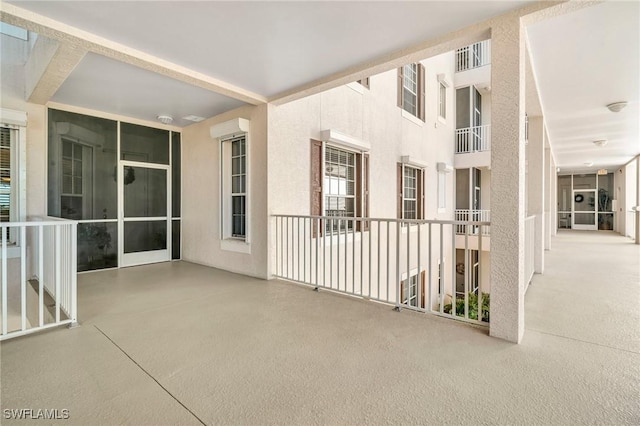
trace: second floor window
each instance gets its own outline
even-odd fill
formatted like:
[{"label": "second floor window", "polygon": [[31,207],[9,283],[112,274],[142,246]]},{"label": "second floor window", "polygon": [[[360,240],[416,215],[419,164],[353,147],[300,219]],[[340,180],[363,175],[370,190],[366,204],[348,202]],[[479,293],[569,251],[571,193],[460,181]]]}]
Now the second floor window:
[{"label": "second floor window", "polygon": [[410,166],[399,162],[398,167],[398,218],[403,219],[424,219],[424,183],[423,179],[424,171],[423,169]]},{"label": "second floor window", "polygon": [[[367,153],[353,151],[326,144],[320,141],[312,140],[311,149],[311,184],[312,188],[311,203],[311,214],[315,216],[327,216],[341,218],[351,218],[368,217],[369,213],[368,201],[369,197],[368,183],[369,179],[369,157]],[[354,220],[327,220],[324,224],[324,229],[328,234],[352,230],[354,226]],[[368,230],[368,224],[358,221],[355,225],[355,231]],[[316,236],[316,228],[312,231]]]},{"label": "second floor window", "polygon": [[425,92],[424,79],[425,70],[423,65],[419,63],[412,63],[404,66],[398,69],[398,106],[409,113],[424,121],[425,117],[424,112],[425,108],[424,103]]},{"label": "second floor window", "polygon": [[0,222],[11,222],[12,192],[12,130],[3,126],[0,130],[0,214]]}]

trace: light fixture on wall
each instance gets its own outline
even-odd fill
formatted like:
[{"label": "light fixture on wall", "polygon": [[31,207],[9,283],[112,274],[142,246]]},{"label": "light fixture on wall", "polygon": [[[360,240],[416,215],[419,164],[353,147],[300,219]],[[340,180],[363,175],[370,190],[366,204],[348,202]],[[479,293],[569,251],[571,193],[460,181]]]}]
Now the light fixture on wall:
[{"label": "light fixture on wall", "polygon": [[593,144],[599,147],[603,147],[607,145],[608,141],[609,140],[603,139],[601,140],[597,140],[593,141]]},{"label": "light fixture on wall", "polygon": [[615,102],[607,105],[607,107],[610,111],[615,113],[619,112],[627,106],[627,102],[625,101],[621,101],[619,102]]},{"label": "light fixture on wall", "polygon": [[157,118],[157,120],[166,125],[168,125],[172,123],[173,119],[171,116],[167,115],[158,115]]}]

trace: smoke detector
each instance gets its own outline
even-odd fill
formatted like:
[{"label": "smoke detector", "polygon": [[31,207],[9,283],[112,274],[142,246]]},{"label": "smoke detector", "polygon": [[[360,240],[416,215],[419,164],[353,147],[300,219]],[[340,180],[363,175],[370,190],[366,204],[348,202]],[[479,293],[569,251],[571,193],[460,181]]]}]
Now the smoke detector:
[{"label": "smoke detector", "polygon": [[627,106],[627,102],[623,101],[619,102],[615,102],[607,105],[607,107],[610,111],[615,113],[619,112]]},{"label": "smoke detector", "polygon": [[601,140],[599,140],[593,141],[594,145],[598,146],[599,147],[603,147],[607,145],[608,141],[605,139]]},{"label": "smoke detector", "polygon": [[172,123],[173,119],[171,116],[167,115],[158,115],[157,118],[157,120],[166,125],[168,125]]}]

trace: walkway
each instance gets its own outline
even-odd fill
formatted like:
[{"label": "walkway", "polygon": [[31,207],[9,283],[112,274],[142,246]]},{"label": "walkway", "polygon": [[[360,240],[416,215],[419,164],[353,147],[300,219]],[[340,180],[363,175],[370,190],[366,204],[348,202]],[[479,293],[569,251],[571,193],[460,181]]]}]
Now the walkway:
[{"label": "walkway", "polygon": [[[535,279],[527,295],[527,331],[521,346],[488,337],[486,331],[445,319],[406,311],[394,312],[390,307],[278,281],[266,282],[182,262],[80,275],[80,326],[7,341],[1,345],[2,409],[69,409],[70,420],[58,424],[95,425],[216,424],[239,425],[366,424],[639,424],[638,386],[640,382],[638,301],[640,274],[640,248],[615,235],[561,233],[553,242],[553,251],[547,253],[547,275]],[[3,419],[2,425],[25,423]]]}]

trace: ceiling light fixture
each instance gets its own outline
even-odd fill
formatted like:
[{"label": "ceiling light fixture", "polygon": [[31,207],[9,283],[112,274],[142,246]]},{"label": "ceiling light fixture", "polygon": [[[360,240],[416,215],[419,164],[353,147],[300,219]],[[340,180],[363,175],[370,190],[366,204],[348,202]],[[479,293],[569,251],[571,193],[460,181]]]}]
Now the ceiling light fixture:
[{"label": "ceiling light fixture", "polygon": [[603,147],[607,145],[608,141],[609,140],[604,139],[602,140],[597,140],[593,141],[593,144],[599,147]]},{"label": "ceiling light fixture", "polygon": [[584,165],[588,167],[589,167],[593,166],[593,162],[585,162]]},{"label": "ceiling light fixture", "polygon": [[615,102],[607,105],[607,107],[610,111],[615,113],[619,112],[627,106],[627,102],[623,101],[619,102]]},{"label": "ceiling light fixture", "polygon": [[171,116],[167,115],[158,115],[157,118],[157,120],[166,125],[168,125],[172,123],[173,119]]}]

